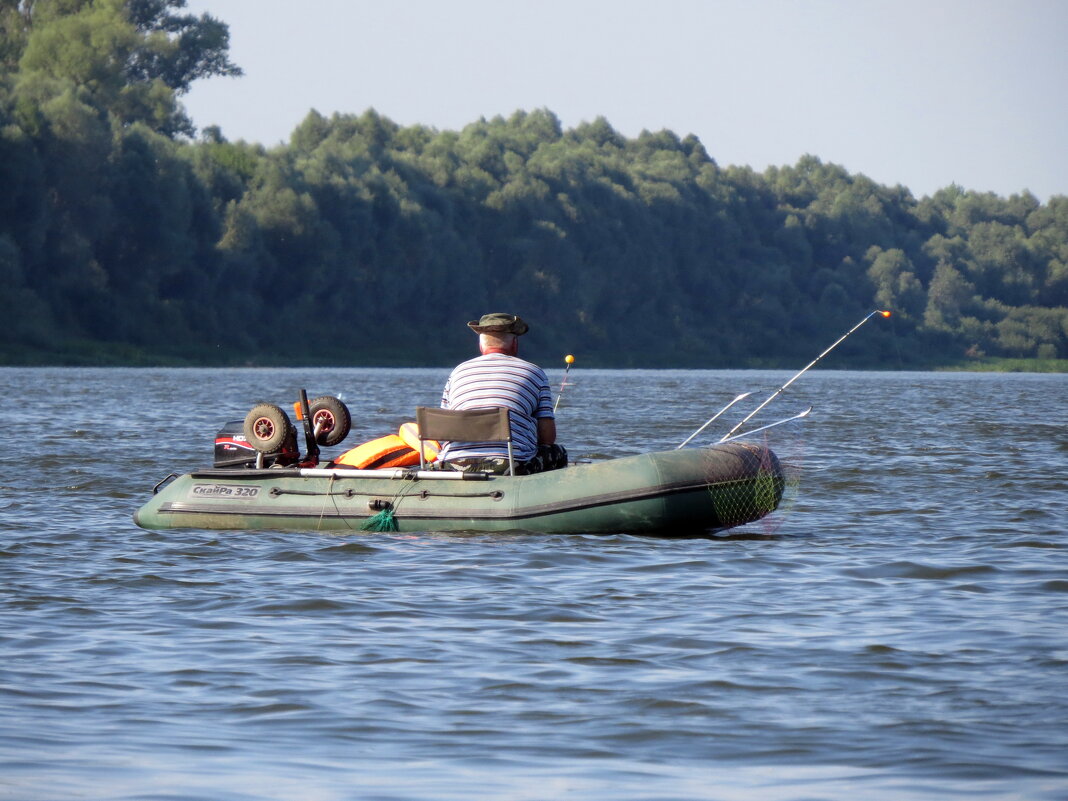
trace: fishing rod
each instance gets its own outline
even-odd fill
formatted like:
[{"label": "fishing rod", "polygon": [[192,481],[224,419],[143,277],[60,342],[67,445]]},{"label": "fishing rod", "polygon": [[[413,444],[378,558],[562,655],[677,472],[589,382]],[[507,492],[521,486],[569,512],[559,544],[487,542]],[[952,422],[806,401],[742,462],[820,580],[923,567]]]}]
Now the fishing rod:
[{"label": "fishing rod", "polygon": [[557,409],[564,392],[564,389],[567,384],[567,377],[570,369],[575,360],[575,356],[569,354],[564,357],[565,364],[566,362],[565,374],[562,380],[559,392],[553,407],[553,412],[555,413]]},{"label": "fishing rod", "polygon": [[722,439],[716,444],[721,444],[752,435],[752,434],[772,428],[807,416],[811,412],[813,407],[810,406],[803,411],[790,417],[745,432],[737,435]]},{"label": "fishing rod", "polygon": [[776,390],[762,403],[721,438],[718,443],[724,443],[747,422],[771,402],[791,384],[872,317],[878,315],[887,318],[891,316],[891,311],[877,310],[872,311],[807,365]]},{"label": "fishing rod", "polygon": [[685,440],[675,448],[678,449],[682,448],[699,434],[710,424],[721,416],[725,412],[737,403],[752,394],[750,391],[737,396],[720,410]]}]

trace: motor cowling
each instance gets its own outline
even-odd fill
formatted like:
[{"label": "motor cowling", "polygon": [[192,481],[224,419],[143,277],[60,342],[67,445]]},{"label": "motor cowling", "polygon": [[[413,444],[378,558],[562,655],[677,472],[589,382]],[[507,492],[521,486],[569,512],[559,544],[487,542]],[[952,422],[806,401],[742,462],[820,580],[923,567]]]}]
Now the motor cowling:
[{"label": "motor cowling", "polygon": [[214,453],[214,467],[230,467],[255,466],[257,453],[248,441],[244,433],[244,420],[226,422],[215,436]]}]

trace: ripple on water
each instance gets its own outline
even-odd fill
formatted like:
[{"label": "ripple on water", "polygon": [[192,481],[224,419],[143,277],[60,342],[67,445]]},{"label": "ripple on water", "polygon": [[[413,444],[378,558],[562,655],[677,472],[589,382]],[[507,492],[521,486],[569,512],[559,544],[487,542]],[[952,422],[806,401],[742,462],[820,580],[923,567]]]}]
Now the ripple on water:
[{"label": "ripple on water", "polygon": [[[393,430],[426,385],[440,389],[441,372],[165,371],[7,371],[10,390],[57,420],[34,464],[0,453],[0,709],[0,782],[12,798],[175,798],[220,801],[256,799],[642,799],[930,801],[949,797],[1061,799],[1068,784],[1065,676],[1068,575],[1061,561],[1068,493],[1063,426],[977,423],[1012,416],[1041,390],[1050,420],[1065,419],[1066,386],[1034,378],[987,379],[915,375],[817,374],[795,385],[797,403],[815,403],[823,421],[808,428],[800,496],[776,526],[695,539],[534,535],[143,531],[130,524],[130,512],[168,471],[206,464],[220,418],[241,416],[253,398],[288,398],[294,385],[338,386],[358,403],[367,429]],[[569,393],[567,435],[580,452],[635,451],[643,442],[604,443],[604,427],[638,431],[670,391],[680,415],[660,415],[648,442],[678,443],[708,416],[702,406],[764,377],[772,390],[789,375],[682,371],[627,375],[628,400],[604,408],[603,397],[618,397],[619,373],[590,371]],[[31,436],[37,421],[16,408],[9,425],[19,442]],[[68,399],[91,396],[103,423]],[[167,423],[167,441],[136,435]],[[216,392],[209,411],[199,400],[208,385]],[[110,420],[122,417],[126,434],[117,438]],[[108,407],[108,398],[148,400]]]}]

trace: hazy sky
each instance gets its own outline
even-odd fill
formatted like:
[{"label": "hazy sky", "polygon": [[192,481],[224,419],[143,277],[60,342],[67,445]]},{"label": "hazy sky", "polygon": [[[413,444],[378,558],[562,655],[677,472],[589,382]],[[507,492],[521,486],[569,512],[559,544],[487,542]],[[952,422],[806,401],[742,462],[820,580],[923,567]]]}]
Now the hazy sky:
[{"label": "hazy sky", "polygon": [[1028,189],[1044,202],[1053,194],[1068,194],[1068,0],[589,0],[188,0],[189,11],[210,13],[230,25],[232,59],[246,71],[244,78],[200,80],[183,100],[196,125],[220,124],[226,137],[272,145],[285,141],[309,110],[359,114],[370,107],[401,125],[424,124],[442,130],[458,130],[480,118],[545,107],[557,114],[566,129],[603,115],[625,137],[662,129],[697,136],[720,165],[792,165],[806,152],[887,185],[904,184],[919,198],[953,183],[1006,196]]}]

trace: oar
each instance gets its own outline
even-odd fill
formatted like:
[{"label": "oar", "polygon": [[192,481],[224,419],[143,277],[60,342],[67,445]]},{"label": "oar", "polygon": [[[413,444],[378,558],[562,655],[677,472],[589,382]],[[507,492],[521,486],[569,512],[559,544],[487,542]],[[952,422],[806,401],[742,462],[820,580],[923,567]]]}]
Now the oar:
[{"label": "oar", "polygon": [[874,310],[866,316],[812,361],[780,387],[762,403],[719,440],[720,443],[727,441],[734,433],[779,395],[791,384],[872,317],[878,314],[885,318],[891,317],[891,311]]},{"label": "oar", "polygon": [[565,374],[562,380],[559,392],[553,408],[554,414],[557,409],[564,392],[564,389],[567,384],[567,377],[571,366],[575,359],[573,355],[569,354],[564,357],[565,364],[566,362]]},{"label": "oar", "polygon": [[752,394],[750,391],[737,396],[714,415],[678,446],[675,448],[678,449],[682,448],[704,430],[707,426],[713,422],[725,412],[737,403]]}]

